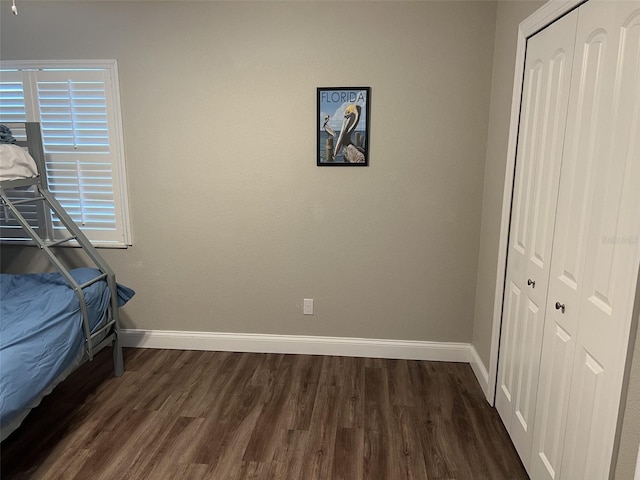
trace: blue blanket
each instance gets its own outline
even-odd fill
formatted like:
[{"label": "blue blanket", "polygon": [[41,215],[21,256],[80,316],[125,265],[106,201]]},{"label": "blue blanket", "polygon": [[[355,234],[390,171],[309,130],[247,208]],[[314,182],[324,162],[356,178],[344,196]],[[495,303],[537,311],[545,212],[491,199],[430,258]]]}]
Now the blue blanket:
[{"label": "blue blanket", "polygon": [[[80,308],[78,297],[61,275],[57,273],[18,275],[0,274],[0,427],[7,427],[27,409],[37,403],[49,386],[68,369],[81,353],[84,341]],[[96,330],[103,323],[110,300],[110,292],[104,279],[84,289],[91,329]],[[90,268],[71,269],[71,274],[78,283],[82,284],[100,275],[100,271]],[[121,307],[134,295],[134,291],[118,284],[118,300]]]}]

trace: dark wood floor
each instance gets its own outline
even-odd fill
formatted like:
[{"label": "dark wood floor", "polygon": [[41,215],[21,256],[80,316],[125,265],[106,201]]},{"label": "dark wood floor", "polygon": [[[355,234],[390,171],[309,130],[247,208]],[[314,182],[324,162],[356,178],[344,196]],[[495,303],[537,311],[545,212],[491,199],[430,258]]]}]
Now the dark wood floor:
[{"label": "dark wood floor", "polygon": [[108,348],[58,386],[0,447],[2,479],[237,479],[372,479],[389,480],[412,479],[527,479],[526,474],[495,410],[487,404],[468,364],[316,356],[129,349],[125,351],[126,372],[123,377],[113,378]]}]

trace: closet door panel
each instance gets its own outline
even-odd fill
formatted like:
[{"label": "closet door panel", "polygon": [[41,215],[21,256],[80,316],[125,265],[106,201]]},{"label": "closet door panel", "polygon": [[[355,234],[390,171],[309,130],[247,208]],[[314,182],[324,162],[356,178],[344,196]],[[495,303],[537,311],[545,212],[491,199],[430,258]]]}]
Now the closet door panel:
[{"label": "closet door panel", "polygon": [[[565,146],[561,174],[547,311],[543,344],[531,471],[532,478],[601,479],[608,477],[613,446],[632,305],[638,269],[638,237],[640,233],[638,160],[640,156],[638,149],[638,118],[640,38],[636,33],[639,2],[603,2],[592,0],[579,8],[578,27]],[[635,244],[625,243],[624,238],[635,238]],[[564,351],[559,355],[560,343]]]},{"label": "closet door panel", "polygon": [[538,371],[538,361],[540,353],[541,336],[544,319],[543,311],[529,295],[522,299],[524,303],[521,315],[519,319],[520,341],[518,345],[521,360],[518,364],[516,374],[517,381],[515,397],[513,403],[513,414],[512,427],[510,432],[512,440],[518,452],[524,463],[529,461],[531,448],[533,423],[535,412],[535,396]]},{"label": "closet door panel", "polygon": [[496,398],[496,407],[508,431],[510,431],[513,410],[512,403],[515,397],[515,372],[517,368],[517,363],[518,358],[517,345],[518,332],[519,324],[515,321],[519,316],[520,306],[522,298],[522,292],[519,286],[509,279],[508,279],[503,310],[503,323],[501,340],[502,344],[500,352],[502,357],[498,375],[498,390]]},{"label": "closet door panel", "polygon": [[596,30],[607,31],[608,41],[603,80],[610,93],[603,101],[598,138],[594,145],[598,160],[593,188],[594,201],[591,212],[591,222],[586,250],[589,261],[585,265],[583,287],[579,300],[580,318],[577,337],[577,350],[573,370],[573,377],[565,440],[565,455],[562,468],[562,478],[606,479],[610,467],[621,387],[640,256],[640,94],[640,2],[619,2],[615,7],[597,2],[581,13],[578,37],[584,37]]},{"label": "closet door panel", "polygon": [[498,375],[498,389],[496,401],[496,407],[507,429],[511,431],[518,380],[517,375],[522,359],[521,345],[523,337],[520,331],[522,327],[521,321],[524,304],[523,293],[526,287],[526,267],[529,238],[529,222],[531,189],[532,185],[533,154],[536,145],[531,143],[535,136],[542,102],[541,94],[544,62],[532,55],[526,67],[527,74],[521,116],[521,125],[511,218],[511,227],[506,281],[507,287],[503,315],[501,356]]},{"label": "closet door panel", "polygon": [[549,317],[549,313],[546,320],[543,343],[543,350],[540,371],[540,380],[536,405],[537,413],[534,430],[533,449],[529,471],[532,479],[557,479],[561,463],[565,424],[570,390],[571,370],[574,355],[574,337],[569,330],[563,327],[562,323]]},{"label": "closet door panel", "polygon": [[[531,465],[532,479],[552,479],[559,478],[563,455],[564,435],[566,426],[578,326],[580,319],[579,298],[582,288],[592,210],[594,201],[593,192],[597,157],[594,149],[598,136],[600,112],[606,91],[604,85],[606,30],[597,30],[577,42],[564,153],[561,171],[561,182],[558,199],[547,310],[540,369],[539,388],[537,403],[538,415],[536,421]],[[587,3],[578,10],[580,22]]]},{"label": "closet door panel", "polygon": [[528,41],[514,186],[507,271],[496,406],[525,465],[529,463],[533,436],[539,363],[547,293],[558,183],[569,92],[570,75],[575,35],[576,14],[570,14]]}]

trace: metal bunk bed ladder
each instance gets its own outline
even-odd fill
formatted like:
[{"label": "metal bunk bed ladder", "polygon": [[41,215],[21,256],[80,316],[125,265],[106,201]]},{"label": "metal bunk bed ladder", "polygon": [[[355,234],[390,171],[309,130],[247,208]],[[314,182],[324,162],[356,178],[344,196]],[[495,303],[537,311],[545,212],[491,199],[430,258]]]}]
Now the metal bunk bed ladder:
[{"label": "metal bunk bed ladder", "polygon": [[[58,272],[65,278],[78,297],[83,320],[83,328],[85,339],[84,347],[89,360],[93,360],[94,348],[93,339],[113,327],[113,351],[115,376],[121,376],[124,370],[122,351],[119,341],[119,314],[117,286],[114,273],[81,230],[47,188],[46,171],[39,123],[25,122],[25,127],[28,139],[38,138],[39,142],[18,142],[18,145],[29,147],[29,151],[36,162],[39,175],[33,178],[0,182],[0,194],[2,205],[7,207],[13,216],[41,250],[45,253]],[[18,204],[43,202],[46,209],[52,210],[71,235],[61,239],[42,238],[17,209]],[[76,241],[93,262],[101,274],[85,283],[79,284],[70,273],[68,268],[59,260],[51,247],[59,246],[73,240]],[[111,294],[109,310],[111,320],[95,332],[91,333],[88,317],[88,312],[84,292],[85,288],[105,278]],[[35,197],[26,199],[13,200],[8,196],[6,190],[35,187]]]}]

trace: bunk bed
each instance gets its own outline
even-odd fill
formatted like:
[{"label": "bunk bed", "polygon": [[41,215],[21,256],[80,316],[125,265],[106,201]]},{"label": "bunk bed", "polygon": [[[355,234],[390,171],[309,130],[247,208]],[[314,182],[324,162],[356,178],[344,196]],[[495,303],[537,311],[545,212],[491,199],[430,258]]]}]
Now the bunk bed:
[{"label": "bunk bed", "polygon": [[[0,207],[16,221],[51,262],[54,271],[46,273],[10,274],[0,273],[0,442],[18,427],[29,412],[59,383],[81,364],[92,359],[97,352],[110,343],[113,347],[114,374],[120,377],[124,371],[122,350],[119,340],[119,309],[134,295],[135,291],[116,283],[115,274],[76,224],[48,189],[41,132],[39,123],[9,124],[7,129],[24,130],[26,141],[0,145]],[[51,230],[29,221],[21,214],[21,204],[37,204],[41,215],[55,215],[65,227],[68,236],[54,239]],[[74,269],[66,267],[55,247],[75,242],[86,254],[94,266]]]}]

